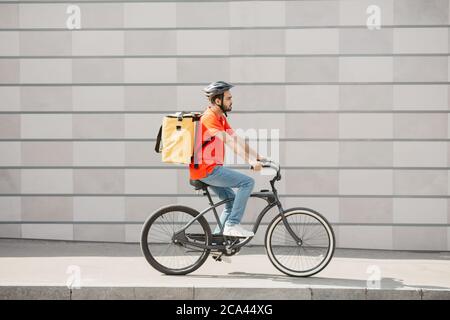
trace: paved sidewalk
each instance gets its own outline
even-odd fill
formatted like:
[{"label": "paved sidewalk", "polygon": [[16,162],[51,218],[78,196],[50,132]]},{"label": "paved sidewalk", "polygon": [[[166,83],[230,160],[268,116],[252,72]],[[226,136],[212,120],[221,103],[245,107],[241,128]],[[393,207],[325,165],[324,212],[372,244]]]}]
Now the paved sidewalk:
[{"label": "paved sidewalk", "polygon": [[[233,263],[216,262],[209,258],[201,268],[188,276],[170,276],[162,275],[151,267],[143,257],[138,244],[120,244],[31,240],[0,239],[0,299],[450,299],[450,252],[417,252],[337,249],[334,257],[326,269],[310,278],[296,278],[285,276],[273,267],[266,255],[263,247],[244,247],[239,255],[231,257]],[[78,273],[81,281],[81,289],[68,289],[67,283],[73,280]],[[369,280],[378,274],[382,277],[378,288],[374,288],[378,283]]]}]

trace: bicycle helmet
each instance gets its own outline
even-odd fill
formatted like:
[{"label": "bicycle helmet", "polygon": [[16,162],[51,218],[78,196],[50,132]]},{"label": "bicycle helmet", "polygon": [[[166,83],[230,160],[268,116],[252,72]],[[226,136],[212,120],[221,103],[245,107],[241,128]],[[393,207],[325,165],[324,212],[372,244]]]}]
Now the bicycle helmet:
[{"label": "bicycle helmet", "polygon": [[221,99],[221,103],[220,107],[226,117],[227,115],[225,108],[224,110],[223,103],[223,98],[224,92],[234,87],[232,84],[222,81],[218,81],[210,84],[206,87],[203,90],[208,99],[212,102],[214,102],[211,100],[217,96]]}]

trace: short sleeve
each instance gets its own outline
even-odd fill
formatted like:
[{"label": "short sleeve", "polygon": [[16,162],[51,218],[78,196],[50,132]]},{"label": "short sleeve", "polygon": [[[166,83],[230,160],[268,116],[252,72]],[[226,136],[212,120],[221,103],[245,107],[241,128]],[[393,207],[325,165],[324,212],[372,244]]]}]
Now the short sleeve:
[{"label": "short sleeve", "polygon": [[210,137],[215,136],[218,132],[223,131],[225,131],[225,129],[221,122],[216,118],[212,116],[208,116],[206,117],[202,117],[202,123],[206,131],[204,134],[206,137]]}]

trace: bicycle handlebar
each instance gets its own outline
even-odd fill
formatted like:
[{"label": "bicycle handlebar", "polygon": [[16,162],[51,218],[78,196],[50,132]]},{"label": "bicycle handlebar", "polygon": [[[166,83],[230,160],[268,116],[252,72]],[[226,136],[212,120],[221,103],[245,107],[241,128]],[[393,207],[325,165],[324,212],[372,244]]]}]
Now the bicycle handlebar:
[{"label": "bicycle handlebar", "polygon": [[262,163],[262,167],[268,168],[272,168],[276,170],[278,172],[280,168],[279,164],[278,164],[271,160],[259,160],[261,161],[258,161]]},{"label": "bicycle handlebar", "polygon": [[[276,172],[277,177],[280,177],[280,165],[277,163],[271,160],[261,160],[257,162],[259,162],[261,163],[263,168],[271,168],[275,170]],[[251,169],[253,169],[253,166],[250,166]]]}]

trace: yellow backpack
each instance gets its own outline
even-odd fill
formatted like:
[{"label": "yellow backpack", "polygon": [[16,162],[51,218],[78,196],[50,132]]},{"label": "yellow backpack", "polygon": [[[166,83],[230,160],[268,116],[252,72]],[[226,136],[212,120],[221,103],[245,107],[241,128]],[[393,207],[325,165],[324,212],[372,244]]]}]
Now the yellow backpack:
[{"label": "yellow backpack", "polygon": [[194,147],[196,140],[197,142],[196,135],[200,122],[201,113],[197,112],[185,112],[181,111],[174,114],[166,115],[159,130],[155,147],[155,151],[162,154],[162,162],[180,164],[191,164],[194,154]]}]

